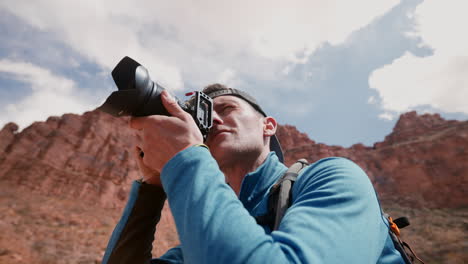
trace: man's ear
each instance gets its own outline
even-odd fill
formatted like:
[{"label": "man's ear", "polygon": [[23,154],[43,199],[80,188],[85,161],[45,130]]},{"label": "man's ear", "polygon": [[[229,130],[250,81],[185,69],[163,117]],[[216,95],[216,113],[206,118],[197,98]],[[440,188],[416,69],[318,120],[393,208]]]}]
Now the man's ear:
[{"label": "man's ear", "polygon": [[264,126],[263,135],[266,136],[272,136],[276,133],[277,127],[277,122],[273,117],[269,116],[268,116],[264,118]]}]

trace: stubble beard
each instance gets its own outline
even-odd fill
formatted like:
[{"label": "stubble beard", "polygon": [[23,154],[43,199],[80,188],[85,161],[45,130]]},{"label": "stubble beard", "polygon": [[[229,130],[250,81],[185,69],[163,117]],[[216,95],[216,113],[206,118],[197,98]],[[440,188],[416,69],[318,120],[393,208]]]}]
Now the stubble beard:
[{"label": "stubble beard", "polygon": [[263,150],[258,146],[253,145],[255,144],[237,144],[233,143],[229,148],[219,149],[218,148],[218,152],[213,154],[213,156],[218,163],[219,166],[222,171],[230,170],[230,169],[241,166],[248,166],[253,163],[255,163],[258,158],[261,154]]}]

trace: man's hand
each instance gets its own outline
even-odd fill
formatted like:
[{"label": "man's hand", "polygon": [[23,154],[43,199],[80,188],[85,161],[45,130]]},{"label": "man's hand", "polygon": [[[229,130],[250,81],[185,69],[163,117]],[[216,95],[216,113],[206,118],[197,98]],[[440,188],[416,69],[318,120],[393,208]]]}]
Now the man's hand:
[{"label": "man's hand", "polygon": [[172,116],[155,115],[144,117],[132,117],[130,121],[131,128],[138,130],[142,136],[142,145],[138,147],[144,152],[143,163],[146,167],[153,171],[161,171],[165,164],[180,151],[193,145],[203,143],[203,137],[193,118],[179,106],[175,100],[166,90],[161,93],[163,105]]},{"label": "man's hand", "polygon": [[134,150],[135,157],[136,157],[139,169],[143,176],[143,182],[161,187],[162,187],[162,184],[160,178],[160,172],[158,171],[153,170],[145,165],[143,162],[142,151],[139,147],[136,146]]}]

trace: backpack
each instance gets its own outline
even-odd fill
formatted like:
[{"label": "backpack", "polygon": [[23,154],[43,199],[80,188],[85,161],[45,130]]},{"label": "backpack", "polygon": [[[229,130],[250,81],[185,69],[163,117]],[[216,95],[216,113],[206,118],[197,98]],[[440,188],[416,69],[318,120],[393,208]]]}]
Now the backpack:
[{"label": "backpack", "polygon": [[[269,192],[268,205],[268,211],[265,215],[257,216],[256,219],[257,223],[261,225],[268,225],[272,231],[278,229],[281,221],[287,210],[291,205],[292,187],[302,169],[309,165],[306,159],[300,159],[290,167],[288,169],[272,187]],[[424,263],[414,252],[408,244],[401,239],[400,233],[400,229],[405,227],[410,224],[407,217],[401,217],[394,220],[381,209],[381,213],[389,221],[389,232],[395,247],[400,253],[406,264],[414,264],[416,260],[424,264]]]}]

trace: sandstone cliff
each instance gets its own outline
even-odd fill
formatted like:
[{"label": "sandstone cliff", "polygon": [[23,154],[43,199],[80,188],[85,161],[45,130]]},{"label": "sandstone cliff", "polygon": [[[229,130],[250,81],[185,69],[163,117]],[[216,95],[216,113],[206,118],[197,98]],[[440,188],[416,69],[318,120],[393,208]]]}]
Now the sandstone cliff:
[{"label": "sandstone cliff", "polygon": [[[7,182],[29,190],[52,195],[62,195],[99,203],[106,207],[118,207],[124,203],[131,181],[140,177],[133,156],[132,149],[136,139],[134,134],[127,126],[128,119],[118,119],[94,110],[81,115],[66,114],[61,117],[52,117],[44,122],[37,122],[18,133],[18,127],[12,123],[7,124],[0,132],[0,181]],[[311,162],[330,156],[340,156],[349,158],[359,164],[368,174],[383,199],[397,198],[404,203],[416,206],[445,207],[458,207],[468,205],[466,194],[468,187],[468,121],[446,121],[437,114],[417,115],[415,111],[402,115],[391,133],[381,142],[376,143],[371,148],[358,143],[348,148],[327,145],[315,142],[292,126],[287,125],[279,127],[278,136],[284,149],[287,165],[304,156]]]},{"label": "sandstone cliff", "polygon": [[419,207],[459,207],[468,205],[467,193],[468,187],[468,121],[446,121],[437,114],[432,115],[428,114],[419,115],[415,112],[409,112],[401,116],[393,130],[382,142],[375,143],[372,147],[367,147],[361,144],[356,144],[348,148],[327,145],[314,142],[291,126],[282,126],[279,131],[279,137],[285,150],[286,163],[291,163],[304,156],[311,162],[330,156],[337,156],[346,157],[356,162],[366,171],[380,195],[381,199],[394,201],[405,205]]},{"label": "sandstone cliff", "polygon": [[0,180],[29,190],[51,195],[62,195],[97,202],[107,207],[114,207],[121,204],[126,198],[130,180],[138,178],[137,165],[130,156],[129,150],[132,146],[134,138],[133,133],[127,128],[126,119],[115,119],[110,116],[96,112],[87,112],[83,116],[68,114],[59,117],[51,117],[45,122],[36,122],[19,133],[17,133],[15,124],[7,124],[0,132],[0,147],[4,149],[0,154]]},{"label": "sandstone cliff", "polygon": [[[0,263],[78,263],[84,258],[84,263],[99,262],[107,240],[124,204],[132,181],[140,177],[131,150],[137,139],[127,125],[128,119],[117,119],[94,110],[82,115],[67,114],[60,117],[50,117],[46,122],[36,122],[19,133],[17,124],[9,123],[0,130],[0,208],[4,212],[0,222],[4,235],[0,235]],[[414,111],[401,116],[392,132],[384,140],[370,147],[359,144],[346,148],[317,143],[291,125],[284,125],[279,128],[278,135],[284,149],[287,165],[300,158],[306,158],[311,162],[330,156],[346,157],[358,163],[367,173],[385,204],[396,207],[392,211],[415,214],[413,210],[422,210],[424,230],[418,229],[412,236],[421,244],[426,243],[427,234],[438,234],[433,240],[442,239],[445,246],[434,252],[435,244],[427,245],[426,255],[458,247],[455,255],[451,253],[451,259],[467,259],[465,247],[448,243],[457,243],[466,228],[466,210],[449,208],[466,208],[468,184],[468,121],[446,121],[436,114],[417,115]],[[158,226],[157,245],[154,254],[158,255],[177,243],[177,236],[169,210],[166,205],[163,218]],[[448,217],[455,219],[439,230],[433,225],[424,225],[428,217],[436,217],[435,222]],[[61,259],[63,255],[75,257],[74,261]],[[429,212],[424,208],[441,208]],[[402,209],[398,206],[405,206],[412,209]]]}]

